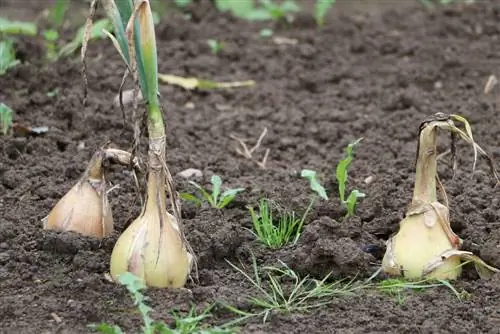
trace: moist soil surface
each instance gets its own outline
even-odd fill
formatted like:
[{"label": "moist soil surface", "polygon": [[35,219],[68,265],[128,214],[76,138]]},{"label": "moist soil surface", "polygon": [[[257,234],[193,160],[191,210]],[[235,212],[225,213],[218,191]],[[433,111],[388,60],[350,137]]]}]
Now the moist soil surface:
[{"label": "moist soil surface", "polygon": [[[259,267],[287,264],[299,275],[319,279],[331,272],[330,280],[363,282],[379,269],[386,241],[398,228],[412,197],[419,123],[436,112],[461,114],[470,120],[476,141],[500,162],[500,122],[497,93],[482,93],[488,77],[500,68],[500,5],[494,1],[479,1],[475,4],[428,8],[417,2],[387,3],[383,6],[337,6],[329,16],[325,28],[318,29],[311,14],[301,13],[290,23],[249,23],[218,12],[206,1],[187,8],[191,18],[173,10],[162,16],[157,31],[160,72],[222,81],[255,80],[254,87],[205,91],[162,85],[160,91],[168,133],[167,161],[179,192],[195,192],[195,188],[178,173],[191,167],[202,171],[203,177],[191,179],[209,188],[211,175],[221,175],[224,187],[246,187],[228,207],[219,210],[183,202],[182,214],[185,233],[198,257],[199,283],[189,282],[183,290],[147,289],[153,318],[172,324],[172,310],[186,314],[194,304],[199,311],[217,302],[205,324],[221,325],[238,317],[221,304],[225,303],[247,312],[262,312],[247,299],[262,296],[229,262],[252,274],[252,253]],[[128,150],[132,147],[131,107],[126,110],[126,125],[114,102],[125,67],[108,39],[90,42],[88,64],[89,92],[87,106],[82,106],[82,81],[78,54],[52,63],[45,62],[42,38],[19,38],[15,44],[22,63],[0,78],[0,99],[15,111],[14,122],[26,126],[49,126],[49,132],[36,136],[1,136],[0,145],[0,331],[4,333],[87,333],[89,324],[104,322],[118,325],[128,333],[139,332],[142,320],[125,288],[106,279],[111,252],[119,234],[141,211],[132,175],[126,168],[112,167],[107,178],[115,187],[109,195],[115,222],[115,233],[102,241],[74,234],[42,230],[42,219],[80,177],[94,151],[106,144]],[[459,296],[447,287],[388,294],[375,287],[327,298],[327,305],[307,311],[272,312],[264,323],[262,317],[252,317],[238,324],[241,333],[497,333],[500,329],[500,274],[484,281],[468,266],[460,280],[452,284]],[[493,186],[484,160],[478,162],[475,177],[471,178],[473,153],[468,145],[458,144],[458,172],[454,179],[447,158],[438,168],[448,194],[453,228],[464,241],[464,246],[494,266],[500,267],[500,198]],[[308,182],[299,175],[306,167],[318,173],[331,199],[318,201],[306,219],[299,242],[279,250],[269,250],[253,237],[248,207],[266,196],[300,215],[307,209],[312,193]],[[345,211],[339,203],[335,167],[344,154],[344,146],[362,136],[349,171],[348,190],[358,189],[367,195],[359,203],[355,217],[345,218]],[[23,1],[23,11],[12,2],[0,2],[0,11],[18,19],[34,19],[47,3]],[[237,153],[233,135],[247,139],[252,146],[265,128],[268,132],[250,160]],[[218,55],[213,55],[205,40],[216,38],[226,45]],[[272,28],[275,37],[287,37],[295,42],[260,37],[261,28]],[[439,147],[443,152],[449,143],[449,135],[442,135]],[[269,148],[265,169],[257,164]],[[76,31],[70,28],[66,40]]]}]

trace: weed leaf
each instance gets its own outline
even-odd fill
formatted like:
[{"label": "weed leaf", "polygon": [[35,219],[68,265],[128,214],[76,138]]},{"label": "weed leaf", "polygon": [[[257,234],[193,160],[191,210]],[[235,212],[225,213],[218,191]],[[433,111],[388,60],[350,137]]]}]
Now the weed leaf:
[{"label": "weed leaf", "polygon": [[325,188],[320,184],[316,177],[316,172],[312,170],[305,169],[301,171],[301,177],[307,178],[310,182],[311,189],[317,193],[320,197],[326,200],[328,200],[328,196],[327,196]]}]

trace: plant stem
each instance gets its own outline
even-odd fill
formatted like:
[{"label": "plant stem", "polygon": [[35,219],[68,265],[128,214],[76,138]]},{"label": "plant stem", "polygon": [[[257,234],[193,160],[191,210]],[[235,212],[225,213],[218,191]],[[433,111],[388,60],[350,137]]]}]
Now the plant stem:
[{"label": "plant stem", "polygon": [[436,183],[437,169],[437,132],[433,123],[429,123],[420,132],[419,140],[418,157],[416,165],[416,176],[412,203],[431,203],[437,201]]},{"label": "plant stem", "polygon": [[[150,140],[161,138],[165,138],[165,127],[163,117],[161,110],[157,101],[151,101],[154,103],[148,102],[148,131]],[[164,149],[163,153],[164,155],[165,151]]]}]

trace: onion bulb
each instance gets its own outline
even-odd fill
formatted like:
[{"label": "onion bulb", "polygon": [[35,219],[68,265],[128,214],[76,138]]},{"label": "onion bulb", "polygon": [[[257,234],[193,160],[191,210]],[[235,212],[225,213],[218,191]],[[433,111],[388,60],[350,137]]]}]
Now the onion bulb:
[{"label": "onion bulb", "polygon": [[[150,153],[150,169],[148,177],[146,202],[140,215],[120,236],[116,243],[111,255],[110,268],[111,277],[116,281],[121,274],[129,272],[142,279],[146,286],[162,288],[166,287],[179,288],[184,286],[191,270],[192,256],[187,250],[177,221],[174,216],[168,213],[166,209],[165,184],[165,172],[163,165],[151,157],[155,153]],[[160,149],[163,153],[165,143],[159,142]]]},{"label": "onion bulb", "polygon": [[107,188],[104,171],[106,163],[110,162],[117,162],[123,164],[129,164],[131,160],[131,155],[127,152],[115,149],[102,149],[94,154],[86,170],[80,179],[57,203],[43,221],[44,225],[44,229],[63,232],[70,231],[76,232],[87,236],[91,236],[101,239],[109,235],[113,232],[113,218],[107,195]]},{"label": "onion bulb", "polygon": [[[454,145],[457,135],[473,146],[475,154],[479,153],[488,160],[494,177],[498,183],[498,175],[489,156],[473,141],[469,124],[463,117],[455,115],[445,115],[439,113],[429,120],[422,123],[420,127],[416,167],[416,177],[412,201],[404,219],[400,222],[398,232],[387,241],[387,248],[382,263],[382,268],[385,273],[395,276],[401,276],[411,279],[427,278],[442,279],[455,279],[460,276],[462,269],[462,260],[473,262],[480,276],[486,278],[499,270],[490,266],[470,252],[459,250],[462,245],[462,240],[451,230],[447,197],[443,187],[439,180],[437,173],[437,129],[443,129],[452,132],[452,155],[455,159]],[[453,120],[465,123],[465,131],[455,126]],[[445,203],[440,203],[437,198],[437,189]]]}]

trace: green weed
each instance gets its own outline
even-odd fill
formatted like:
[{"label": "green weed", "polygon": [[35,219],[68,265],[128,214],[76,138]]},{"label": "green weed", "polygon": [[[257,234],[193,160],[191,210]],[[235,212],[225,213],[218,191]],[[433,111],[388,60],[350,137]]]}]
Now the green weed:
[{"label": "green weed", "polygon": [[[175,311],[171,312],[175,322],[175,328],[171,328],[163,322],[155,321],[150,316],[152,309],[145,303],[147,299],[142,292],[146,288],[141,279],[128,272],[121,275],[119,279],[120,283],[125,286],[132,297],[135,305],[142,317],[143,325],[141,328],[143,334],[227,334],[235,332],[229,328],[225,329],[214,327],[205,327],[200,323],[205,319],[209,317],[213,305],[205,308],[199,315],[193,306],[186,317]],[[111,334],[122,334],[125,332],[118,326],[106,323],[92,324],[87,327],[100,333]]]},{"label": "green weed", "polygon": [[345,151],[346,155],[339,163],[336,168],[336,177],[338,184],[339,192],[339,196],[342,203],[346,206],[347,210],[347,216],[354,216],[356,206],[359,198],[365,197],[365,194],[357,190],[352,190],[348,197],[345,197],[346,187],[348,176],[348,169],[353,159],[353,153],[354,147],[364,138],[359,138],[359,139],[351,143],[346,147]]},{"label": "green weed", "polygon": [[16,53],[14,48],[14,44],[12,40],[2,40],[0,43],[0,75],[4,75],[8,69],[13,68],[21,62],[16,58]]},{"label": "green weed", "polygon": [[3,135],[7,135],[12,124],[13,113],[12,109],[3,103],[0,103],[0,129]]},{"label": "green weed", "polygon": [[273,34],[273,30],[266,28],[263,29],[259,31],[261,32],[259,33],[261,37],[266,38],[271,37]]},{"label": "green weed", "polygon": [[339,296],[352,295],[358,288],[350,282],[342,285],[342,281],[328,282],[330,275],[325,276],[322,280],[317,280],[307,276],[302,278],[284,263],[280,261],[280,267],[268,267],[258,268],[255,257],[252,254],[252,265],[253,275],[238,267],[229,262],[227,262],[258,290],[258,296],[247,296],[248,300],[252,305],[261,310],[256,313],[252,313],[240,310],[230,305],[226,305],[227,308],[241,317],[231,322],[233,324],[240,322],[253,317],[262,317],[264,324],[273,312],[284,313],[303,312],[322,307],[334,301],[332,297]]},{"label": "green weed", "polygon": [[[83,26],[78,29],[78,30],[73,39],[68,43],[60,48],[58,52],[58,56],[61,57],[69,56],[82,46],[84,35],[85,27]],[[107,36],[104,30],[109,32],[113,32],[113,25],[110,20],[105,18],[95,21],[92,26],[90,32],[90,40],[101,39]]]},{"label": "green weed", "polygon": [[200,191],[201,195],[200,198],[194,195],[189,193],[181,193],[180,196],[183,199],[191,202],[201,206],[205,201],[213,208],[221,209],[225,207],[234,200],[237,194],[245,190],[245,188],[238,188],[228,189],[221,193],[222,179],[217,175],[211,176],[212,190],[210,194],[205,188],[195,182],[191,181],[189,183],[196,187]]},{"label": "green weed", "polygon": [[0,75],[4,75],[9,69],[14,67],[21,62],[16,58],[16,54],[12,37],[14,35],[36,36],[37,32],[37,28],[36,25],[30,22],[13,21],[0,17]]},{"label": "green weed", "polygon": [[16,35],[33,36],[37,36],[37,29],[36,25],[30,22],[17,21],[13,21],[0,17],[0,35]]},{"label": "green weed", "polygon": [[277,3],[270,0],[259,0],[256,6],[253,0],[216,0],[215,3],[218,10],[222,12],[230,12],[235,16],[250,21],[279,20],[286,18],[287,16],[300,10],[300,7],[292,0],[286,0],[281,3]]},{"label": "green weed", "polygon": [[405,300],[405,296],[404,293],[410,291],[423,291],[432,288],[441,287],[445,287],[451,290],[455,295],[458,299],[462,299],[463,295],[454,288],[449,281],[443,280],[438,280],[424,279],[417,281],[407,281],[403,279],[387,279],[378,283],[376,287],[378,290],[383,292],[396,298],[398,304],[403,304]]},{"label": "green weed", "polygon": [[[258,214],[252,207],[248,207],[251,216],[253,229],[252,233],[258,238],[258,240],[271,249],[278,249],[288,244],[295,244],[298,240],[308,211],[307,210],[301,218],[296,217],[294,212],[284,212],[275,204],[266,199],[260,199],[258,207]],[[279,217],[274,216],[273,208],[279,213]]]},{"label": "green weed", "polygon": [[325,25],[325,19],[326,15],[330,9],[336,2],[336,0],[316,0],[314,16],[315,18],[316,24],[321,27]]},{"label": "green weed", "polygon": [[211,50],[211,51],[214,55],[218,55],[222,50],[224,48],[224,44],[220,41],[213,39],[208,39],[207,42]]}]

